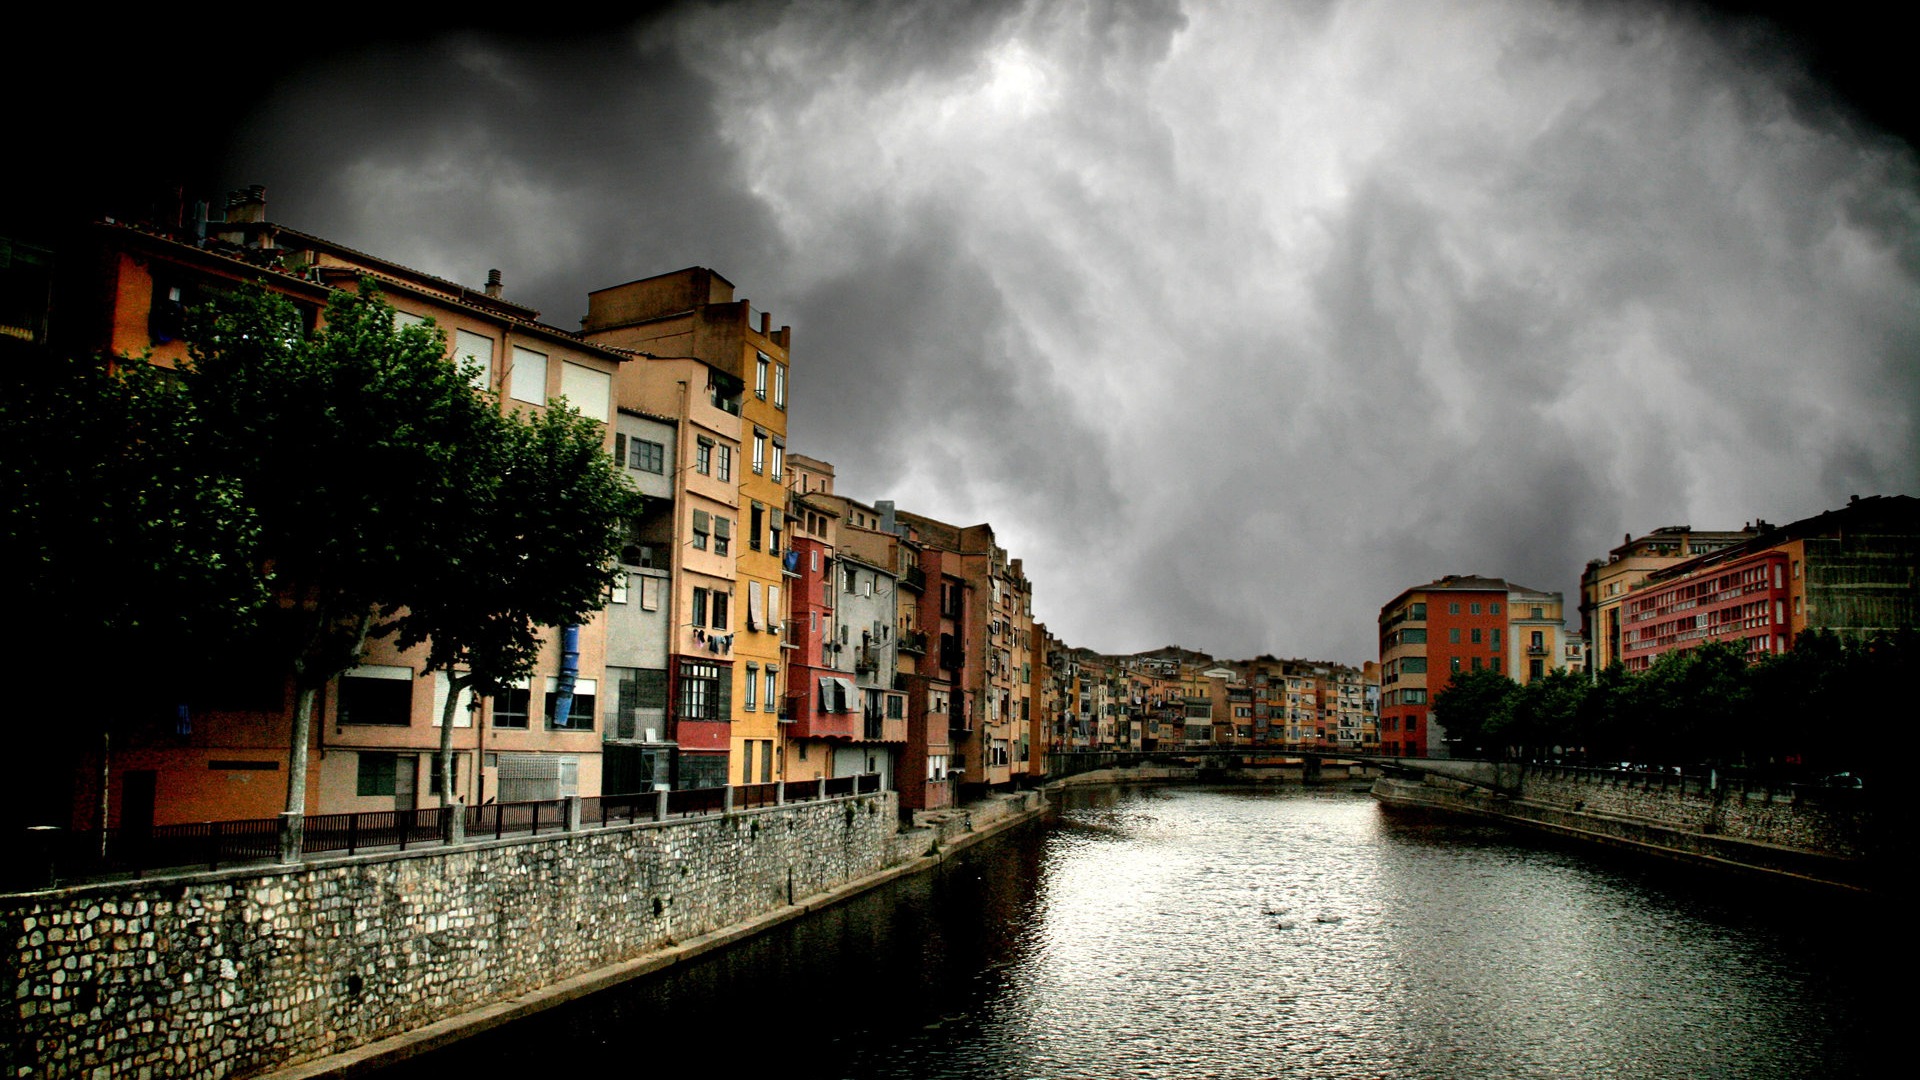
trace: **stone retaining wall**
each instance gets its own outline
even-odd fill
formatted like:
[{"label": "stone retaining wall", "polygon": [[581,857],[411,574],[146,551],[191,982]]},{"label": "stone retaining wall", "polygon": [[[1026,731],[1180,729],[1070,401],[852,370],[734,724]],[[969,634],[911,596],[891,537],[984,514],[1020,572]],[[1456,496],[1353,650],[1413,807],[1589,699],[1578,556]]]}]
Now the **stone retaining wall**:
[{"label": "stone retaining wall", "polygon": [[[1542,792],[1550,798],[1514,797],[1443,779],[1430,778],[1425,782],[1382,778],[1374,784],[1373,795],[1390,804],[1420,805],[1496,819],[1585,840],[1649,851],[1686,859],[1863,889],[1878,888],[1879,863],[1875,859],[1824,848],[1786,845],[1718,832],[1705,826],[1713,819],[1711,805],[1695,806],[1702,816],[1691,824],[1678,822],[1684,802],[1675,785],[1663,796],[1657,786],[1640,785],[1641,801],[1597,799],[1563,800],[1568,790]],[[1811,836],[1817,829],[1803,821],[1777,831]],[[1795,809],[1789,804],[1769,808],[1782,818],[1793,818]],[[1571,793],[1591,795],[1593,785],[1583,784],[1573,786]],[[1662,797],[1673,798],[1675,805],[1655,805]],[[1620,812],[1635,808],[1653,812],[1643,815]]]},{"label": "stone retaining wall", "polygon": [[1689,830],[1780,846],[1849,857],[1864,856],[1874,849],[1873,816],[1866,791],[1842,789],[1770,788],[1734,783],[1712,788],[1703,778],[1584,769],[1528,768],[1523,775],[1519,795],[1526,801],[1663,823]]},{"label": "stone retaining wall", "polygon": [[926,853],[931,833],[898,833],[896,794],[882,793],[699,818],[281,866],[261,867],[0,896],[0,941],[7,943],[12,1004],[0,1016],[8,1076],[221,1076],[245,1074],[330,1054],[732,925]]}]

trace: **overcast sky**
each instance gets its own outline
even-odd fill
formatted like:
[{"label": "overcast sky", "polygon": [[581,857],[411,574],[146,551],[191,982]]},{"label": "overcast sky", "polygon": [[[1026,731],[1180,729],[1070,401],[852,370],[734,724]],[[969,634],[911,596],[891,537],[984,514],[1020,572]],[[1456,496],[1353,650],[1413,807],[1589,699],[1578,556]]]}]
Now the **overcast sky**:
[{"label": "overcast sky", "polygon": [[713,266],[794,332],[790,449],[834,462],[843,492],[965,524],[986,519],[1035,582],[1035,614],[1069,642],[1118,653],[1174,642],[1228,656],[1374,657],[1377,609],[1401,589],[1455,571],[1574,594],[1584,561],[1660,524],[1733,529],[1759,516],[1780,523],[1874,493],[1919,493],[1920,190],[1911,143],[1885,133],[1811,73],[1806,55],[1762,23],[1671,4],[1507,2],[751,4],[667,7],[634,24],[528,41],[477,28],[329,50],[283,67],[237,104],[218,167],[223,184],[265,183],[272,218],[475,286],[500,267],[510,296],[573,328],[590,289],[691,265]]}]

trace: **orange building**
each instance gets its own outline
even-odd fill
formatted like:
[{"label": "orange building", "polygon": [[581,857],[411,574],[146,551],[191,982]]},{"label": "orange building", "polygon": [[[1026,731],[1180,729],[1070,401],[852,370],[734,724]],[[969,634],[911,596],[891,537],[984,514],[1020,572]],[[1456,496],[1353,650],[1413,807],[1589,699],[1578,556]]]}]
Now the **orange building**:
[{"label": "orange building", "polygon": [[[317,326],[332,293],[372,277],[403,323],[431,320],[446,335],[451,359],[472,358],[507,409],[540,410],[564,395],[572,406],[606,425],[612,447],[612,383],[629,357],[539,321],[537,311],[504,299],[497,272],[483,289],[472,289],[269,221],[263,188],[230,195],[224,217],[203,223],[97,224],[84,251],[75,251],[88,286],[62,298],[74,348],[170,365],[186,358],[183,325],[186,309],[249,281],[287,298]],[[81,769],[75,826],[112,825],[137,825],[276,816],[285,798],[293,694],[285,674],[237,659],[212,699],[185,703],[165,726],[141,725],[114,745],[104,771],[97,761]],[[376,639],[357,664],[324,689],[316,703],[306,788],[308,813],[411,808],[438,803],[437,780],[430,767],[448,682],[424,671],[424,649],[400,651]],[[497,700],[465,703],[455,711],[455,798],[475,802],[599,794],[601,773],[600,692],[605,662],[605,620],[597,617],[578,632],[578,682],[566,722],[557,722],[552,706],[564,661],[557,641],[550,639],[528,684]]]}]

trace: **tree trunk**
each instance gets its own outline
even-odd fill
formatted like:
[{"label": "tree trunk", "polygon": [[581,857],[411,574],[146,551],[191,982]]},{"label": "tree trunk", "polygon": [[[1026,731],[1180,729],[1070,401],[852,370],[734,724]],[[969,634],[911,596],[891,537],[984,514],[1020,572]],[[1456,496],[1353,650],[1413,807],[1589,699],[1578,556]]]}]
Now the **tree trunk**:
[{"label": "tree trunk", "polygon": [[454,718],[458,710],[457,706],[462,692],[471,682],[471,675],[464,679],[456,677],[449,670],[448,675],[449,690],[442,714],[439,747],[435,768],[439,775],[441,786],[441,807],[447,807],[454,804],[453,754],[452,750]]}]

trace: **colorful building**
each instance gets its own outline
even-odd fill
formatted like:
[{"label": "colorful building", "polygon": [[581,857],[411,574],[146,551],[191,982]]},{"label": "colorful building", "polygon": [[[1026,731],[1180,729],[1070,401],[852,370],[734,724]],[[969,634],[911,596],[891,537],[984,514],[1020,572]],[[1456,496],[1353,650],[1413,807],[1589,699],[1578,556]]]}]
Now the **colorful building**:
[{"label": "colorful building", "polygon": [[[229,195],[223,215],[196,222],[95,225],[83,247],[69,253],[92,288],[61,298],[69,348],[173,365],[186,358],[185,319],[188,308],[250,282],[288,300],[317,326],[333,293],[372,278],[402,324],[431,322],[446,335],[450,361],[468,361],[509,410],[540,410],[560,399],[606,426],[608,449],[615,446],[614,386],[631,357],[539,320],[537,311],[505,299],[497,271],[483,289],[470,288],[273,222],[267,218],[264,188]],[[293,701],[290,680],[266,661],[236,657],[209,699],[183,703],[169,725],[143,727],[118,742],[104,771],[97,761],[80,770],[76,826],[113,825],[136,825],[275,816],[284,804]],[[472,803],[601,793],[607,620],[599,616],[578,629],[578,647],[564,658],[555,633],[545,644],[534,675],[508,694],[456,706],[454,799]],[[424,672],[424,649],[396,650],[389,640],[374,640],[357,664],[322,689],[313,719],[306,790],[308,814],[435,805],[442,798],[431,764],[449,684],[442,674]],[[565,665],[578,678],[564,719],[554,709]],[[107,776],[104,802],[97,777]]]},{"label": "colorful building", "polygon": [[1920,613],[1920,501],[1909,496],[1855,498],[1844,507],[1778,527],[1756,521],[1742,541],[1651,571],[1619,604],[1619,659],[1631,670],[1643,670],[1662,654],[1712,641],[1737,642],[1752,659],[1786,651],[1802,631],[1825,628],[1854,638],[1914,626]]},{"label": "colorful building", "polygon": [[[707,585],[705,640],[690,643],[709,646],[705,652],[682,653],[677,683],[698,696],[715,679],[724,680],[725,723],[688,718],[709,738],[723,740],[725,782],[766,783],[780,778],[778,708],[785,694],[781,622],[787,500],[785,473],[791,329],[773,327],[771,317],[735,296],[735,285],[711,269],[694,267],[591,292],[582,334],[590,340],[633,350],[650,361],[703,363],[708,369],[706,387],[691,384],[682,392],[691,399],[707,398],[733,416],[737,430],[731,440],[716,436],[695,447],[694,467],[732,491],[727,515],[708,509],[707,552],[730,559],[731,580]],[[723,597],[727,619],[723,628],[714,622],[716,598]],[[725,649],[710,648],[715,635],[725,643]],[[702,783],[712,770],[701,769]]]}]

